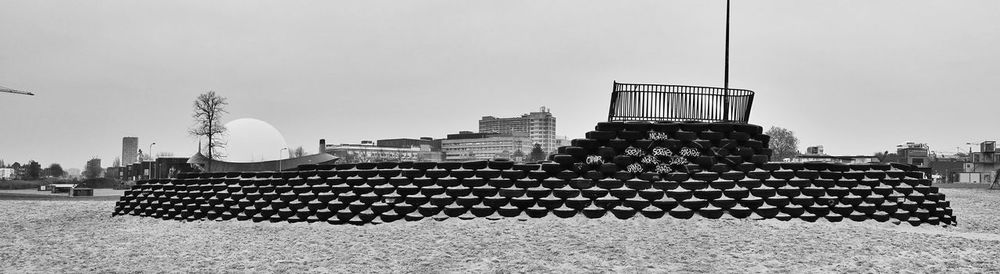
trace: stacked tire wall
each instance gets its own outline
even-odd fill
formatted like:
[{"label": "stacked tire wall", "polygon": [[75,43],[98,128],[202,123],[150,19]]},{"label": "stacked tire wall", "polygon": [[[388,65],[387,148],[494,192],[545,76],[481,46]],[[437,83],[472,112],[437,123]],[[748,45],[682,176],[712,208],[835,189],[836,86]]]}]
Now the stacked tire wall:
[{"label": "stacked tire wall", "polygon": [[320,166],[300,166],[298,171],[275,172],[182,174],[178,179],[142,181],[122,196],[112,215],[133,215],[174,220],[246,220],[260,222],[327,222],[333,224],[359,224],[451,218],[536,218],[545,216],[598,218],[609,214],[625,219],[640,215],[650,218],[690,218],[696,215],[708,218],[734,217],[841,221],[845,219],[886,221],[895,220],[912,224],[955,225],[949,202],[912,166],[895,164],[769,163],[768,138],[759,126],[727,123],[602,122],[583,139],[572,140],[572,146],[563,147],[545,163],[518,164],[508,161],[363,163]]}]

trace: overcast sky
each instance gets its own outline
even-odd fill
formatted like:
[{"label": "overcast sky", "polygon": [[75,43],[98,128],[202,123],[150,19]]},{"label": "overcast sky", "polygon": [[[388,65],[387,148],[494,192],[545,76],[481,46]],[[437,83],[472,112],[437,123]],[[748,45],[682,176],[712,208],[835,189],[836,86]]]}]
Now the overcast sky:
[{"label": "overcast sky", "polygon": [[[320,137],[331,143],[356,143],[363,139],[437,137],[463,130],[476,130],[480,116],[515,116],[547,106],[557,118],[557,134],[579,139],[606,117],[612,81],[720,86],[723,82],[724,1],[350,1],[0,1],[0,85],[35,92],[34,97],[0,93],[0,158],[7,162],[61,163],[65,168],[80,167],[93,155],[103,159],[106,166],[121,153],[121,137],[138,135],[141,149],[156,141],[155,149],[186,157],[196,151],[197,141],[186,132],[193,125],[191,104],[197,95],[212,89],[230,100],[228,120],[249,117],[267,121],[282,132],[289,145],[315,152]],[[890,149],[905,141],[928,142],[932,150],[953,153],[968,142],[998,139],[996,78],[1000,70],[1000,1],[876,1],[734,0],[732,6],[731,86],[757,92],[750,123],[791,128],[805,145],[824,145],[828,154],[869,154]]]}]

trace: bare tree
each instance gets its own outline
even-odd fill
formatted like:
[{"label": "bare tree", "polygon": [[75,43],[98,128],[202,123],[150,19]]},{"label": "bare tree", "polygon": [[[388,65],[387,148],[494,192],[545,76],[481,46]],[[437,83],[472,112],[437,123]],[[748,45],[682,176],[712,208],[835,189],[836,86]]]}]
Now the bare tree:
[{"label": "bare tree", "polygon": [[[188,132],[192,135],[205,138],[209,161],[218,157],[225,157],[215,150],[224,147],[225,143],[222,138],[226,130],[221,121],[223,115],[227,113],[224,106],[228,105],[226,98],[219,96],[214,91],[210,91],[200,95],[194,102],[194,114],[192,115],[196,123],[195,127]],[[211,161],[207,164],[207,170],[211,172]]]},{"label": "bare tree", "polygon": [[770,141],[769,146],[772,150],[773,153],[771,158],[774,160],[779,161],[786,158],[790,158],[801,154],[798,148],[799,144],[799,140],[794,136],[794,132],[784,128],[772,126],[765,134],[770,136]]},{"label": "bare tree", "polygon": [[302,157],[306,155],[306,151],[305,153],[303,146],[299,146],[292,151],[292,157]]}]

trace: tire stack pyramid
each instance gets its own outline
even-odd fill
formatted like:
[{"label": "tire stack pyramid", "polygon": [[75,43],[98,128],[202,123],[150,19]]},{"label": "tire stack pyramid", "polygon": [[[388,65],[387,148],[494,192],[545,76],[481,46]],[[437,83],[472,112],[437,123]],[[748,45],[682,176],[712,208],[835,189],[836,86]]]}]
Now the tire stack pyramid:
[{"label": "tire stack pyramid", "polygon": [[599,218],[609,214],[622,220],[640,215],[650,218],[672,217],[686,219],[696,215],[713,219],[727,215],[737,218],[761,218],[841,221],[845,219],[906,222],[911,224],[956,225],[949,202],[913,166],[898,164],[851,164],[770,162],[769,137],[763,134],[761,126],[732,123],[666,122],[602,122],[583,139],[576,139],[543,163],[521,164],[503,160],[458,162],[394,162],[299,166],[297,171],[241,173],[188,173],[172,179],[142,181],[124,194],[116,205],[113,215],[132,215],[173,220],[247,220],[257,222],[321,222],[358,225],[402,221],[487,218],[493,220],[504,218],[537,218],[545,216]]}]

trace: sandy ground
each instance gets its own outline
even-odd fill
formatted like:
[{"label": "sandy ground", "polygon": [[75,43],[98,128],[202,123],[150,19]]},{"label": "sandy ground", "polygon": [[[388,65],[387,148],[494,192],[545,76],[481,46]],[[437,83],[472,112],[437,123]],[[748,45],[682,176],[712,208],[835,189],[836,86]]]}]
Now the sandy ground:
[{"label": "sandy ground", "polygon": [[979,189],[944,189],[959,221],[958,227],[896,225],[871,221],[842,223],[767,220],[705,219],[680,220],[670,218],[617,220],[610,216],[595,220],[582,218],[560,219],[553,217],[523,221],[508,219],[493,222],[485,219],[406,222],[361,226],[317,224],[258,223],[235,221],[178,222],[130,216],[110,217],[114,201],[56,201],[0,200],[0,272],[291,272],[723,272],[864,272],[967,273],[1000,272],[1000,191]]}]

